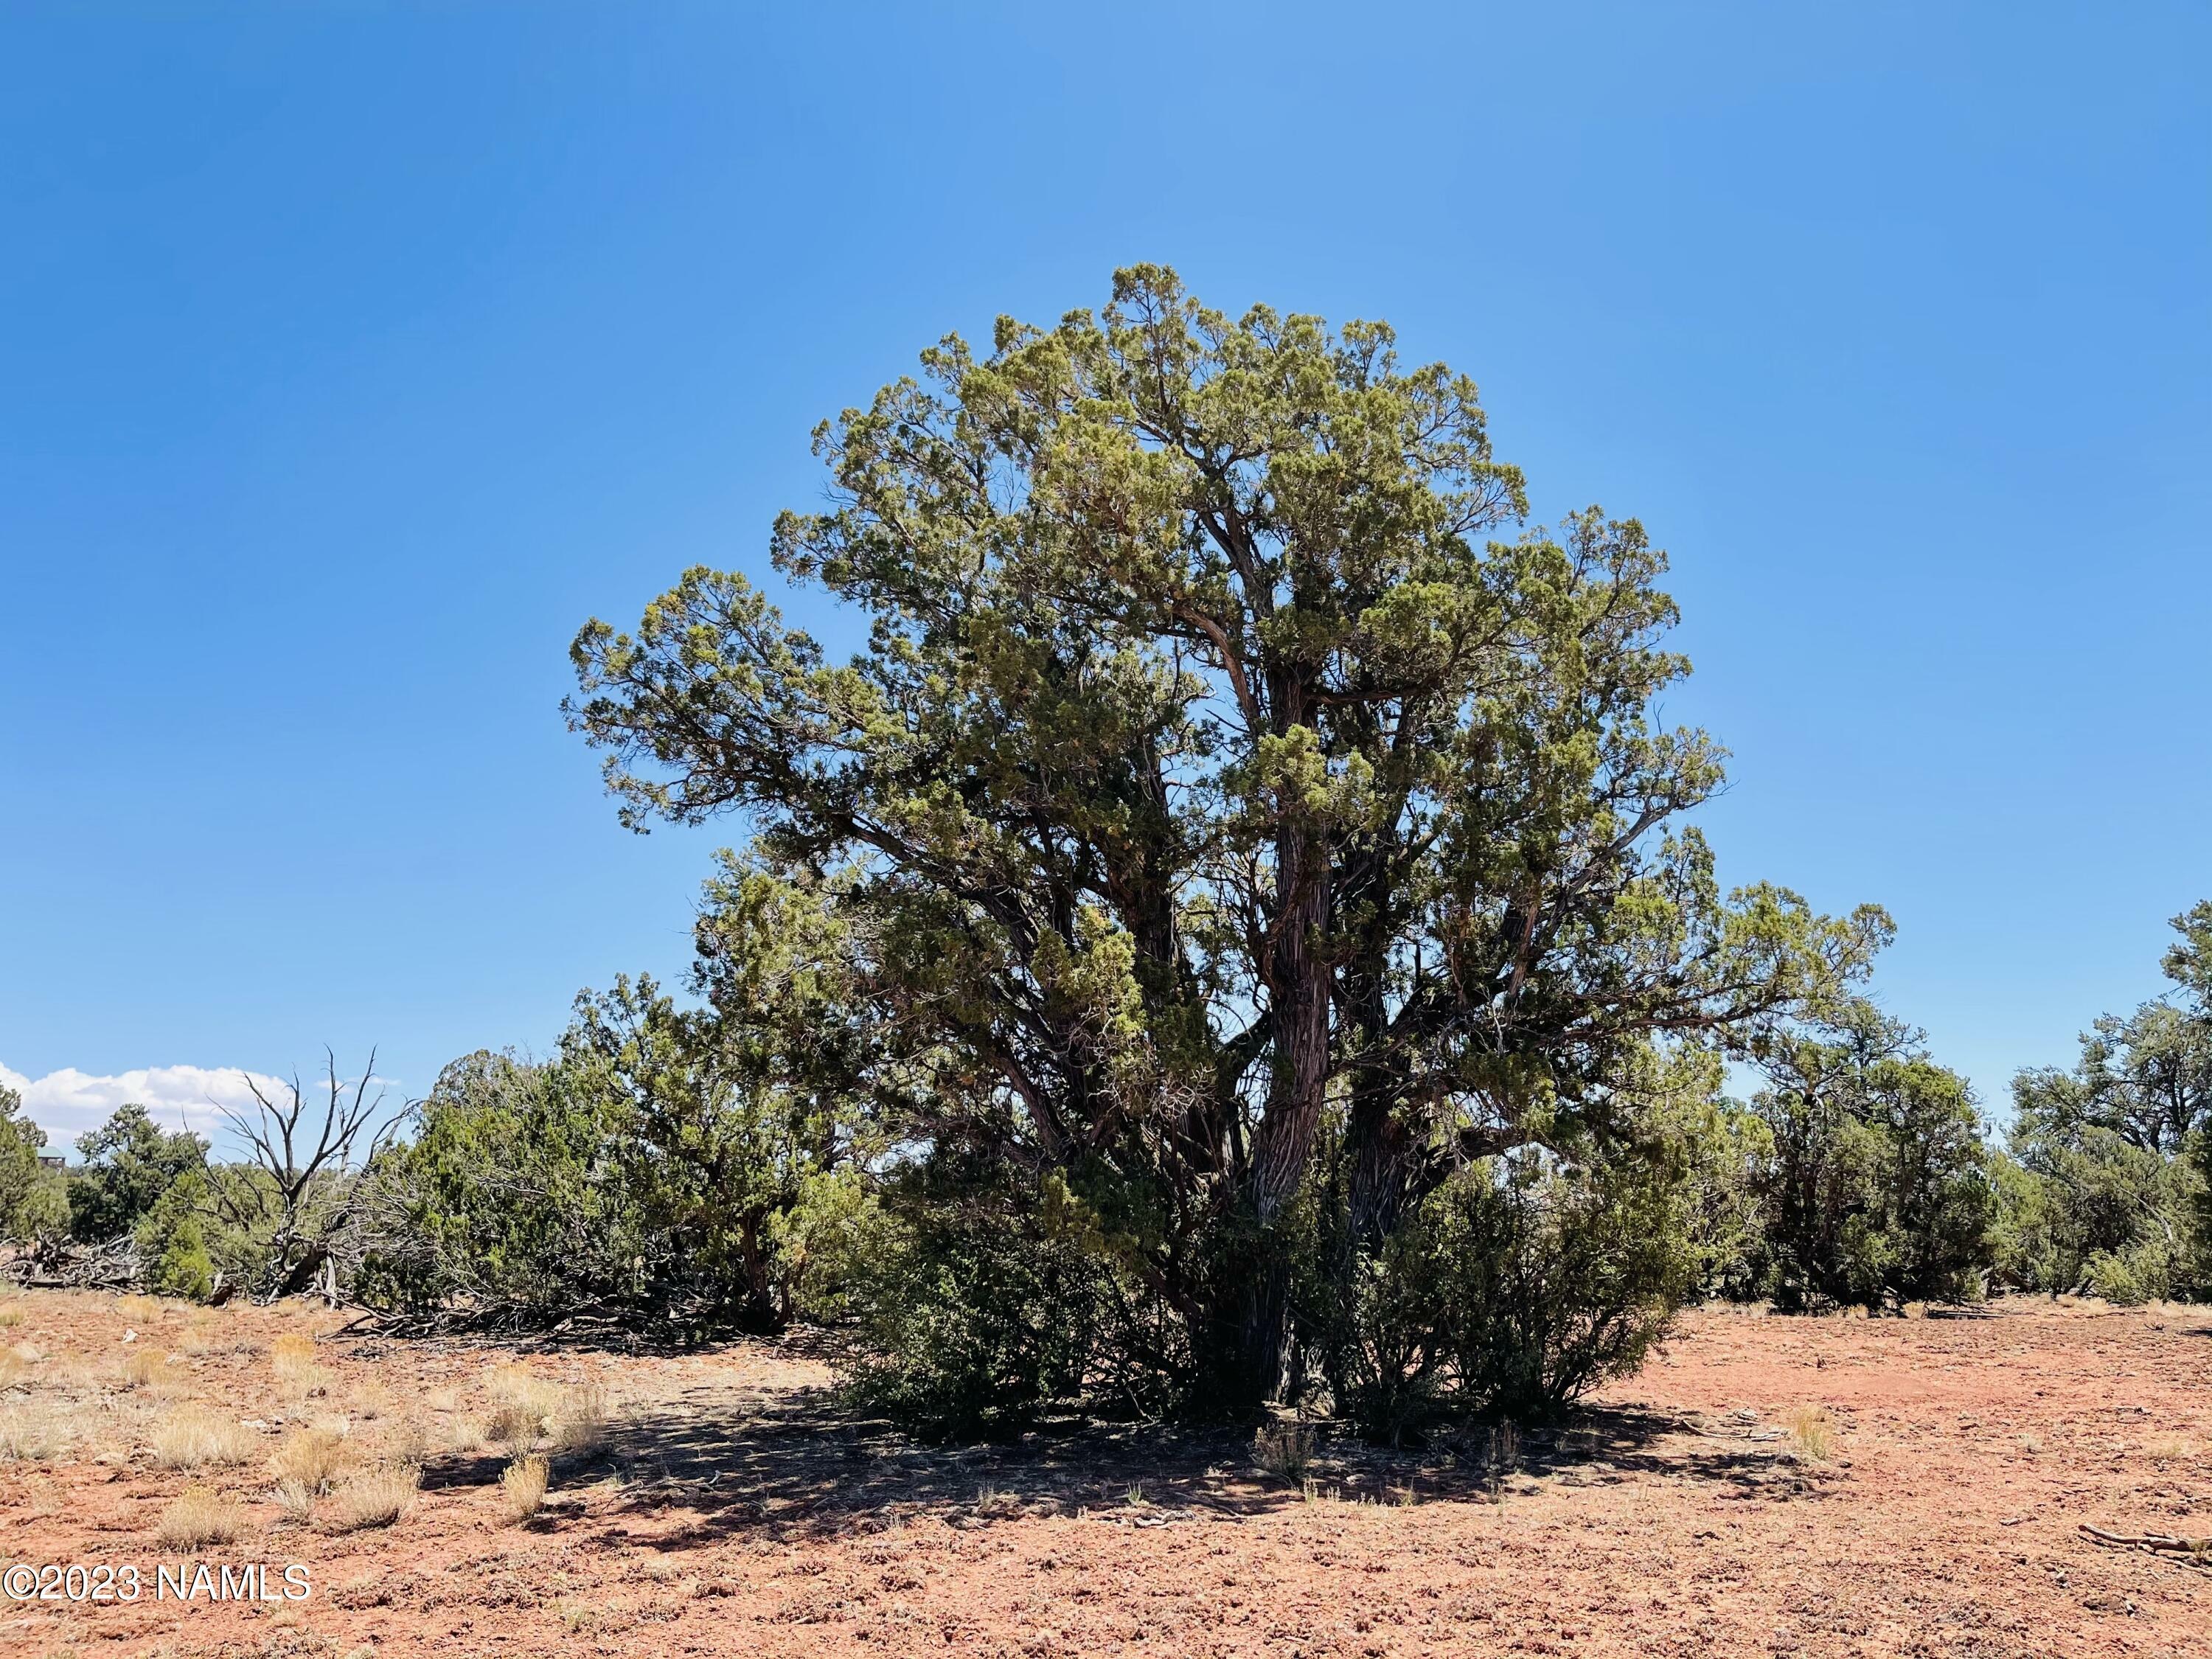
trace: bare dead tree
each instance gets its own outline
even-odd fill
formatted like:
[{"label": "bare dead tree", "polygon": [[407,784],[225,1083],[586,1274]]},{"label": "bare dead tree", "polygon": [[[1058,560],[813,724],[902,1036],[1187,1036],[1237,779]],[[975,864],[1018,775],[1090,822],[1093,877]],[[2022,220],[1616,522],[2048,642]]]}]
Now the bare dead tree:
[{"label": "bare dead tree", "polygon": [[339,1297],[337,1260],[350,1230],[361,1186],[356,1174],[395,1131],[405,1115],[396,1111],[379,1125],[386,1095],[368,1092],[374,1081],[375,1052],[350,1087],[340,1079],[333,1052],[326,1048],[326,1074],[312,1103],[296,1073],[280,1098],[272,1099],[249,1073],[246,1081],[257,1105],[253,1113],[219,1105],[222,1118],[251,1154],[243,1179],[227,1179],[211,1166],[206,1169],[209,1206],[219,1219],[267,1244],[252,1294],[266,1302],[317,1286],[334,1306]]}]

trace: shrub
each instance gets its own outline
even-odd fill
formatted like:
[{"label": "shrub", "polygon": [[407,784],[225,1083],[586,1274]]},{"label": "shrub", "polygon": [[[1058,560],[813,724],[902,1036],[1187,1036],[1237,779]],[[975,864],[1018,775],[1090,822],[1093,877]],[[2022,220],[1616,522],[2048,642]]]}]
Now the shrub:
[{"label": "shrub", "polygon": [[326,1492],[346,1461],[349,1449],[344,1436],[330,1430],[313,1428],[299,1431],[287,1438],[272,1455],[270,1468],[280,1486],[297,1485],[315,1496]]},{"label": "shrub", "polygon": [[38,1219],[36,1198],[44,1182],[37,1156],[47,1141],[43,1129],[19,1115],[21,1096],[15,1091],[0,1085],[0,1241],[30,1237]]},{"label": "shrub", "polygon": [[532,1445],[547,1432],[549,1421],[561,1404],[561,1391],[556,1384],[536,1376],[520,1366],[501,1366],[489,1375],[486,1386],[494,1401],[485,1427],[486,1438],[521,1450]]},{"label": "shrub", "polygon": [[1784,1424],[1800,1455],[1810,1462],[1826,1462],[1830,1455],[1831,1432],[1829,1419],[1824,1408],[1815,1406],[1796,1407],[1785,1418]]},{"label": "shrub", "polygon": [[103,1242],[133,1231],[180,1178],[202,1166],[204,1144],[188,1133],[161,1131],[141,1104],[120,1106],[102,1127],[78,1139],[84,1167],[70,1175],[67,1184],[70,1233],[82,1241]]},{"label": "shrub", "polygon": [[2118,1302],[2136,1303],[2176,1295],[2212,1296],[2212,902],[2172,920],[2179,939],[2161,963],[2172,988],[2127,1016],[2105,1015],[2081,1036],[2079,1057],[2072,1069],[2025,1069],[2013,1079],[2015,1115],[2010,1159],[2002,1173],[2002,1270],[2011,1284],[2057,1294],[2087,1290]]},{"label": "shrub", "polygon": [[1700,1263],[1688,1230],[1689,1193],[1664,1162],[1626,1155],[1567,1165],[1534,1152],[1470,1164],[1422,1203],[1374,1255],[1362,1258],[1347,1323],[1329,1360],[1343,1409],[1370,1433],[1397,1438],[1441,1418],[1492,1413],[1517,1418],[1551,1414],[1607,1378],[1634,1370],[1692,1286]]},{"label": "shrub", "polygon": [[331,1374],[317,1362],[317,1346],[313,1337],[296,1332],[282,1334],[272,1342],[270,1352],[271,1369],[281,1389],[290,1398],[304,1399],[326,1391]]},{"label": "shrub", "polygon": [[1127,1364],[1130,1296],[1094,1216],[1056,1172],[1036,1189],[955,1157],[942,1157],[907,1172],[886,1202],[887,1215],[860,1259],[852,1297],[856,1316],[846,1356],[851,1390],[859,1401],[927,1435],[945,1437],[1003,1431],[1030,1419],[1048,1405],[1107,1393],[1114,1378],[1131,1390],[1158,1394],[1158,1376],[1142,1364]]},{"label": "shrub", "polygon": [[587,1457],[596,1453],[606,1443],[608,1408],[605,1387],[596,1382],[586,1382],[562,1389],[547,1417],[547,1429],[557,1450],[571,1456]]},{"label": "shrub", "polygon": [[1255,1432],[1254,1443],[1255,1459],[1264,1472],[1295,1487],[1302,1486],[1310,1467],[1315,1442],[1312,1426],[1304,1422],[1293,1421],[1263,1426]]},{"label": "shrub", "polygon": [[161,1352],[143,1343],[127,1349],[119,1366],[122,1381],[126,1388],[159,1391],[173,1385],[176,1374]]},{"label": "shrub", "polygon": [[1771,1150],[1752,1177],[1761,1204],[1754,1282],[1784,1310],[1975,1299],[1982,1291],[1981,1273],[1996,1261],[1996,1188],[1972,1097],[1964,1079],[1930,1060],[1916,1034],[1861,1002],[1842,1012],[1826,1036],[1781,1041],[1766,1058],[1771,1084],[1752,1104],[1769,1131]]},{"label": "shrub", "polygon": [[357,1291],[370,1304],[418,1311],[456,1307],[546,1324],[586,1306],[629,1323],[779,1330],[810,1293],[833,1297],[843,1242],[866,1196],[842,1172],[851,1136],[813,1092],[785,1087],[763,1072],[757,1026],[765,1015],[679,1010],[649,981],[621,981],[605,995],[585,996],[553,1061],[536,1065],[483,1052],[449,1065],[422,1109],[415,1139],[377,1158],[364,1208],[371,1241]]},{"label": "shrub", "polygon": [[274,1486],[273,1494],[286,1520],[295,1524],[305,1525],[312,1521],[317,1502],[321,1495],[320,1489],[299,1480],[280,1480]]}]

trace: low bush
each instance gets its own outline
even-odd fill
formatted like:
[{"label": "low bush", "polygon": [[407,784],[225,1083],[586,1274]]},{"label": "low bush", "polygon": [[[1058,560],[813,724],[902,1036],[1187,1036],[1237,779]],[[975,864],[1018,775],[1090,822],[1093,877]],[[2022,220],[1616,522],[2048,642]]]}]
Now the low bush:
[{"label": "low bush", "polygon": [[1005,1432],[1054,1404],[1099,1399],[1109,1406],[1160,1393],[1161,1374],[1132,1352],[1130,1309],[1137,1298],[1092,1216],[1057,1172],[1036,1188],[951,1157],[907,1170],[885,1198],[884,1214],[857,1259],[846,1355],[852,1393],[863,1404],[938,1438]]}]

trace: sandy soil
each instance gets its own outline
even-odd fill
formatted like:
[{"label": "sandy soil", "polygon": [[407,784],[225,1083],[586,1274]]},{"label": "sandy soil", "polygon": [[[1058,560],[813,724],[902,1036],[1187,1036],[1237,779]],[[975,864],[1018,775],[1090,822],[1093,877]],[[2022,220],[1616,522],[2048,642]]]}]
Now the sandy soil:
[{"label": "sandy soil", "polygon": [[[0,1600],[0,1653],[32,1655],[830,1654],[1492,1655],[2212,1655],[2212,1571],[2094,1544],[2079,1522],[2127,1532],[2212,1533],[2212,1316],[2014,1302],[1973,1319],[1788,1320],[1720,1311],[1689,1316],[1664,1353],[1566,1431],[1397,1455],[1325,1443],[1302,1491],[1255,1468],[1249,1442],[1142,1431],[1034,1435],[1018,1446],[936,1451],[834,1412],[818,1393],[828,1374],[798,1340],[661,1358],[357,1340],[320,1310],[234,1309],[212,1315],[90,1295],[33,1292],[2,1303],[0,1430],[46,1455],[0,1463],[0,1563],[137,1565],[147,1588],[133,1604]],[[503,1509],[501,1449],[482,1443],[506,1364],[556,1383],[602,1382],[614,1403],[604,1446],[556,1455],[546,1508],[519,1522]],[[276,1501],[266,1457],[303,1426],[343,1422],[353,1467],[421,1458],[422,1491],[394,1525],[339,1532],[336,1497],[301,1523]],[[313,1593],[295,1602],[155,1599],[162,1514],[196,1483],[242,1504],[243,1531],[207,1560],[266,1565],[271,1596],[288,1563],[305,1566]],[[194,1408],[253,1425],[235,1462],[191,1471],[158,1468],[149,1449],[166,1422]],[[270,1345],[288,1331],[319,1336],[313,1370],[280,1379]],[[1827,1456],[1808,1457],[1782,1424],[1808,1407],[1826,1412]]]}]

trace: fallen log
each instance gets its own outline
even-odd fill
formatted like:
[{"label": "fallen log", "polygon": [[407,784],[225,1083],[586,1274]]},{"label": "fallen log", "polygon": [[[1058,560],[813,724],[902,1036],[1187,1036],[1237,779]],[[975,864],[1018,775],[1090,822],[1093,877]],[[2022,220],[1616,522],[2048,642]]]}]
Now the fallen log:
[{"label": "fallen log", "polygon": [[2212,1563],[2212,1536],[2202,1537],[2161,1534],[2121,1534],[2082,1522],[2079,1524],[2080,1530],[2098,1544],[2111,1547],[2136,1549],[2155,1553],[2185,1556]]}]

